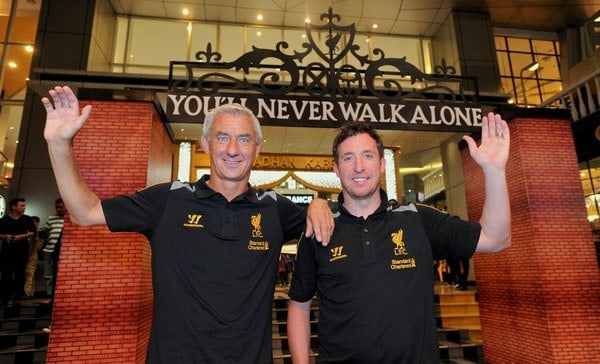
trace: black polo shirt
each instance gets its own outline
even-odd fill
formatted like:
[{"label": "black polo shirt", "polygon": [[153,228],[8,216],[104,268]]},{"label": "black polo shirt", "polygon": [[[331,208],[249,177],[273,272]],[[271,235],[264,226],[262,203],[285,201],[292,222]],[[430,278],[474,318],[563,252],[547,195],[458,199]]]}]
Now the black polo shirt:
[{"label": "black polo shirt", "polygon": [[[317,295],[319,307],[319,363],[418,363],[423,364],[439,362],[433,292],[433,258],[442,256],[469,257],[474,253],[480,232],[480,224],[464,221],[426,206],[410,204],[388,209],[385,202],[366,220],[350,215],[343,207],[343,196],[340,194],[335,220],[335,229],[329,245],[325,248],[311,239],[300,240],[296,264],[289,295],[294,301],[305,302]],[[385,192],[380,190],[382,201],[388,201]]]},{"label": "black polo shirt", "polygon": [[152,328],[148,352],[148,362],[181,363],[272,363],[271,314],[277,264],[283,242],[299,237],[305,226],[305,210],[284,197],[272,191],[250,189],[230,202],[207,186],[208,175],[194,184],[178,182],[155,185],[128,196],[122,196],[101,201],[110,231],[133,231],[143,233],[150,241],[152,252],[152,267],[154,291],[154,304]]}]

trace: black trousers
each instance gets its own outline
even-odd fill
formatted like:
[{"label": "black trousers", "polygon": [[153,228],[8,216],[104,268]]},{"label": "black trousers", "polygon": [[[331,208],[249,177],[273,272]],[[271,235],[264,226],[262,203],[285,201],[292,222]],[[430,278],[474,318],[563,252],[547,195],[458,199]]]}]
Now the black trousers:
[{"label": "black trousers", "polygon": [[26,239],[13,243],[3,242],[0,252],[0,303],[7,304],[10,297],[14,294],[14,300],[21,300],[24,295],[24,291],[25,273],[29,248],[28,241]]}]

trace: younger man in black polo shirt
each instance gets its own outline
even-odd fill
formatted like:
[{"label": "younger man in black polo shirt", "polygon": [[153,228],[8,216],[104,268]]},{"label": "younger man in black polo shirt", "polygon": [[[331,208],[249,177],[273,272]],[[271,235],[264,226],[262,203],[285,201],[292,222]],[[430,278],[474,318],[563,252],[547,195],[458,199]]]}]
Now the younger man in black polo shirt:
[{"label": "younger man in black polo shirt", "polygon": [[310,307],[313,296],[317,294],[319,306],[319,363],[415,363],[426,364],[439,362],[434,312],[432,263],[435,257],[446,253],[457,258],[468,258],[475,252],[493,252],[502,250],[510,245],[510,215],[505,170],[509,149],[509,128],[499,115],[490,114],[482,120],[482,141],[479,148],[471,137],[465,136],[471,155],[483,169],[486,182],[486,198],[480,223],[467,222],[422,205],[389,205],[387,195],[380,187],[380,177],[385,169],[382,139],[368,123],[350,122],[342,126],[333,146],[334,170],[340,179],[342,188],[335,217],[335,230],[327,248],[318,245],[311,239],[301,239],[289,295],[291,299],[288,310],[288,338],[294,364],[308,363],[310,344]]}]

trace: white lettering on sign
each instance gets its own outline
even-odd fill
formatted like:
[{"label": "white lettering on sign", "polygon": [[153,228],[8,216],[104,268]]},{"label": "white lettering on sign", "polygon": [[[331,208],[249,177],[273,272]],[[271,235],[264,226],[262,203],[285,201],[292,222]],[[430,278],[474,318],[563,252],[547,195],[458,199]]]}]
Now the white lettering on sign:
[{"label": "white lettering on sign", "polygon": [[239,98],[231,96],[225,97],[217,97],[205,96],[201,97],[196,95],[180,95],[168,94],[168,103],[169,101],[173,104],[172,115],[179,115],[196,116],[201,113],[205,115],[215,108],[223,104],[238,103],[246,107],[247,98]]},{"label": "white lettering on sign", "polygon": [[313,199],[313,195],[286,195],[286,197],[290,199],[293,202],[299,204],[309,204]]},{"label": "white lettering on sign", "polygon": [[227,103],[238,103],[250,108],[261,121],[282,122],[293,122],[299,124],[339,123],[351,120],[380,124],[385,124],[388,129],[392,124],[405,125],[408,129],[419,130],[474,130],[481,126],[482,112],[481,108],[475,105],[467,104],[449,104],[426,101],[405,100],[400,103],[391,103],[372,101],[357,101],[353,102],[343,101],[317,100],[290,98],[278,98],[247,94],[243,97],[237,96],[202,96],[191,94],[169,94],[167,100],[167,110],[169,122],[203,122],[203,116],[214,108]]}]

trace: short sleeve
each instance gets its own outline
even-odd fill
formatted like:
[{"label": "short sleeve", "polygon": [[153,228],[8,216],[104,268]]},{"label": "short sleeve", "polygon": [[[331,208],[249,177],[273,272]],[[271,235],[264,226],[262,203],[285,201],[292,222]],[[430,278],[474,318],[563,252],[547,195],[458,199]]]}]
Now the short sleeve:
[{"label": "short sleeve", "polygon": [[309,239],[302,236],[298,243],[296,259],[294,272],[288,294],[291,299],[298,302],[305,302],[310,300],[315,296],[317,285],[317,262],[316,262],[314,250],[318,243],[313,238]]},{"label": "short sleeve", "polygon": [[426,233],[432,246],[434,258],[438,259],[442,258],[453,259],[468,259],[474,254],[481,232],[481,227],[479,223],[464,220],[456,216],[449,215],[431,207],[424,205],[417,205],[417,209]]},{"label": "short sleeve", "polygon": [[306,223],[306,215],[307,209],[297,205],[294,202],[282,195],[277,194],[277,204],[279,216],[284,233],[285,241],[299,239],[305,229]]},{"label": "short sleeve", "polygon": [[158,224],[164,210],[169,193],[170,186],[169,182],[148,187],[131,195],[122,195],[107,199],[101,201],[107,225],[110,231],[115,232],[139,232],[150,238],[154,229]]}]

